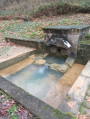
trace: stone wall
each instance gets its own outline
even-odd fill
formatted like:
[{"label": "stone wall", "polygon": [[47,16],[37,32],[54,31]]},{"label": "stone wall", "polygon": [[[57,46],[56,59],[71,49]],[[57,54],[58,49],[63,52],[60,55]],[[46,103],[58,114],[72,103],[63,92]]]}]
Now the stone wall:
[{"label": "stone wall", "polygon": [[[53,53],[50,51],[51,47],[50,48],[45,46],[44,41],[40,40],[42,41],[38,40],[31,40],[27,39],[15,38],[6,38],[4,39],[8,42],[13,42],[13,43],[25,46],[29,47],[36,48],[38,53],[45,53],[46,52],[50,54],[58,56],[62,56],[60,53],[60,51],[57,51],[57,54],[56,52],[54,53],[53,51]],[[82,64],[86,64],[89,59],[90,61],[90,44],[79,44],[78,47],[77,51],[77,55],[76,62]],[[53,47],[52,48],[54,51]]]},{"label": "stone wall", "polygon": [[49,47],[48,47],[45,45],[43,40],[31,39],[17,38],[9,37],[5,37],[6,42],[12,42],[16,44],[28,47],[35,48],[36,48],[37,51],[35,52],[42,53],[47,53],[57,56],[62,56],[59,50],[58,49],[56,54],[56,52],[52,52],[52,50],[55,51],[53,50],[57,50],[55,49],[52,47],[53,48]]},{"label": "stone wall", "polygon": [[89,61],[87,60],[90,60],[90,44],[80,44],[79,48],[78,46],[77,57],[76,62],[81,64],[85,64]]},{"label": "stone wall", "polygon": [[[56,46],[58,49],[56,49],[56,51],[57,53],[59,48],[60,49],[61,49],[61,51],[59,50],[59,53],[60,51],[63,56],[64,55],[72,55],[76,58],[77,57],[77,53],[78,47],[79,46],[81,41],[85,40],[85,36],[88,34],[89,30],[90,25],[89,27],[89,25],[78,26],[80,25],[76,26],[78,25],[67,25],[65,26],[61,25],[57,25],[59,26],[55,26],[48,28],[43,28],[43,30],[45,34],[44,40],[46,45],[49,44],[49,48],[51,46]],[[67,47],[67,48],[64,46],[68,46],[67,43],[68,42],[71,46],[72,47]],[[53,35],[57,35],[56,36],[54,39]],[[59,34],[59,38],[58,36]],[[63,45],[62,43],[63,41]]]}]

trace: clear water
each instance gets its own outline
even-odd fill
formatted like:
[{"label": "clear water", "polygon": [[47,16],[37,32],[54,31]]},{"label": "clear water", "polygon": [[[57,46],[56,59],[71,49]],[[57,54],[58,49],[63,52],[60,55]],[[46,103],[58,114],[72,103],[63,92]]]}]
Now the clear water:
[{"label": "clear water", "polygon": [[27,66],[14,74],[7,77],[6,79],[10,81],[16,85],[20,87],[28,92],[33,95],[41,99],[45,97],[46,93],[51,89],[60,78],[62,75],[63,77],[63,73],[57,72],[52,70],[47,67],[47,65],[43,66],[39,66],[34,64],[31,64]]},{"label": "clear water", "polygon": [[52,63],[63,64],[64,63],[66,59],[62,57],[54,56],[49,55],[44,58],[45,59],[47,63],[52,64]]}]

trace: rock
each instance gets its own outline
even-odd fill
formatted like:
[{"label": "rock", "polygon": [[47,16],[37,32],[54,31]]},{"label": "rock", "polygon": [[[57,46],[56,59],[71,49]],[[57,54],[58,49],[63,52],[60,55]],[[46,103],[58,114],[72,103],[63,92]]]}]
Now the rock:
[{"label": "rock", "polygon": [[46,46],[51,46],[52,45],[63,48],[67,49],[71,48],[71,44],[69,42],[66,37],[54,34],[53,34],[49,40],[49,37],[46,43]]},{"label": "rock", "polygon": [[71,67],[75,62],[75,59],[70,57],[68,57],[65,62],[65,63]]},{"label": "rock", "polygon": [[43,59],[44,58],[49,54],[47,53],[43,54],[36,54],[35,57],[37,59]]},{"label": "rock", "polygon": [[50,52],[55,53],[59,52],[58,51],[58,48],[54,46],[53,46],[49,48],[50,50]]},{"label": "rock", "polygon": [[36,59],[38,60],[34,61],[34,64],[41,65],[45,64],[46,62],[46,60],[40,59]]},{"label": "rock", "polygon": [[70,50],[64,49],[62,47],[61,52],[61,54],[64,55],[69,55],[71,53]]},{"label": "rock", "polygon": [[50,68],[57,71],[63,72],[63,73],[67,71],[69,67],[68,66],[67,64],[61,64],[63,65],[57,64],[52,64],[51,63]]}]

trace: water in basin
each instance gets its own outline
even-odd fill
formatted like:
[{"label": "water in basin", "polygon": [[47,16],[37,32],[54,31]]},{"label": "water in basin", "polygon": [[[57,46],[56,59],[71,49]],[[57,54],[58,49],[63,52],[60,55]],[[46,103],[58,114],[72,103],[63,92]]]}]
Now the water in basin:
[{"label": "water in basin", "polygon": [[49,55],[44,58],[45,59],[47,63],[52,64],[52,63],[63,64],[64,63],[66,59],[65,58],[56,56]]},{"label": "water in basin", "polygon": [[63,73],[57,72],[48,68],[47,65],[42,66],[34,65],[36,64],[31,64],[27,66],[14,74],[11,75],[6,78],[8,80],[20,87],[28,92],[33,95],[41,99],[45,97],[46,93],[51,89],[60,78],[62,75],[63,77]]}]

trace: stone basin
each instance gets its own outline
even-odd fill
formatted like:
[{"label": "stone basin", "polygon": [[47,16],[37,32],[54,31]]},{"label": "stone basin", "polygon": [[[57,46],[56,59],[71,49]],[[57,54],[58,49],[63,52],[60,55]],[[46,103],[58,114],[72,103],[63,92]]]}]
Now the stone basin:
[{"label": "stone basin", "polygon": [[[90,60],[84,69],[84,65],[78,64],[74,64],[75,60],[74,58],[70,57],[70,53],[68,57],[68,54],[64,63],[66,64],[66,66],[71,67],[55,84],[54,86],[50,88],[46,94],[42,99],[42,100],[29,93],[29,94],[21,88],[13,83],[5,79],[8,77],[18,72],[29,65],[30,66],[32,66],[28,64],[30,64],[34,62],[32,61],[38,59],[29,55],[28,56],[29,58],[24,61],[18,62],[18,63],[7,68],[1,71],[0,72],[1,77],[0,78],[0,88],[7,92],[9,94],[15,99],[32,112],[40,117],[40,118],[45,119],[71,119],[71,117],[66,117],[65,113],[67,112],[72,114],[75,116],[77,115],[81,102],[82,101],[87,89],[88,85],[90,82],[90,78],[86,78],[89,77],[90,77]],[[78,57],[77,52],[79,53],[79,50],[85,47],[85,48],[82,53],[85,54],[86,47],[84,44],[84,47],[79,47],[80,43],[81,40],[85,40],[84,39],[89,30],[90,26],[88,25],[85,26],[56,26],[49,28],[44,28],[45,38],[49,38],[54,34],[58,34],[62,36],[67,38],[70,43],[71,43],[72,47],[70,50],[74,54]],[[26,46],[34,48],[40,53],[44,54],[45,53],[49,53],[48,48],[45,44],[43,40],[41,41],[27,39],[11,38],[5,38],[5,40],[9,42],[13,42],[17,44]],[[71,101],[76,104],[71,108],[68,107],[68,103]],[[63,64],[55,64],[54,67],[60,69]],[[58,113],[60,113],[60,118],[55,116]],[[42,59],[44,56],[40,55]],[[24,81],[23,78],[22,76],[21,80]],[[82,82],[79,86],[79,81],[80,83],[82,80]],[[41,87],[42,85],[39,84],[42,82],[38,83]],[[88,46],[87,47],[88,50],[90,47]],[[32,52],[35,53],[36,53],[36,51]],[[82,55],[80,55],[81,57],[82,60]],[[31,72],[30,68],[28,71],[30,71]],[[37,70],[40,71],[42,74],[41,70]],[[40,89],[40,91],[44,91],[42,90]],[[60,51],[61,50],[57,51],[60,52]],[[55,51],[54,54],[56,54]],[[86,57],[85,57],[86,59],[88,58]],[[51,78],[50,78],[51,80],[53,79]],[[28,81],[27,84],[29,84]],[[62,51],[62,46],[61,49]],[[89,49],[88,52],[90,51]],[[41,66],[36,66],[39,67]],[[29,72],[27,73],[30,74]],[[11,80],[12,82],[12,77]],[[43,79],[45,78],[40,78]],[[79,96],[80,98],[77,97]],[[88,73],[87,71],[88,69]]]}]

